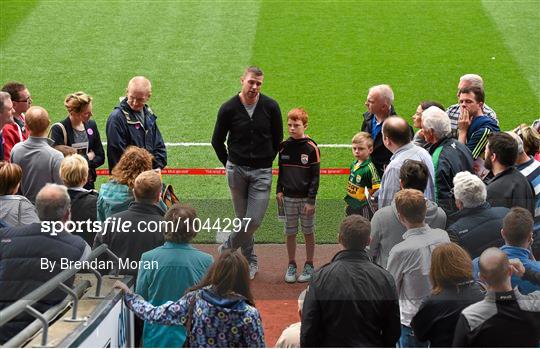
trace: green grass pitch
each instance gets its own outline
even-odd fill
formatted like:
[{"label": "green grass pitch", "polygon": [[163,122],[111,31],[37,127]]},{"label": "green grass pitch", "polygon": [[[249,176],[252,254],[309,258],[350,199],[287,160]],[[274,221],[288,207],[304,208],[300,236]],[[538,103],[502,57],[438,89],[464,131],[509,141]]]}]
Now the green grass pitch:
[{"label": "green grass pitch", "polygon": [[[17,80],[27,83],[36,105],[45,106],[55,123],[66,116],[62,101],[67,93],[82,90],[94,96],[94,116],[104,136],[106,118],[123,93],[129,78],[135,75],[146,75],[153,82],[153,97],[149,103],[159,118],[158,123],[167,142],[209,142],[219,105],[239,90],[239,76],[246,65],[259,65],[265,72],[264,92],[279,101],[284,116],[292,107],[305,106],[310,116],[308,133],[319,143],[347,143],[359,128],[368,86],[388,82],[395,90],[397,112],[408,119],[422,99],[435,99],[446,105],[454,104],[458,77],[465,73],[478,73],[485,79],[487,102],[498,114],[502,128],[506,130],[521,122],[529,123],[540,116],[540,1],[396,1],[122,1],[22,1],[2,0],[0,4],[0,81]],[[196,206],[202,219],[233,216],[225,177],[170,176],[165,179],[174,185],[180,197]],[[345,176],[322,176],[317,213],[317,242],[336,242],[336,231],[344,209]],[[172,147],[168,149],[170,167],[220,167],[211,147]],[[283,242],[282,225],[277,221],[275,203],[272,199],[265,221],[256,237],[257,242]],[[322,167],[347,167],[353,158],[347,148],[322,148]],[[213,234],[202,234],[198,241],[214,241]]]}]

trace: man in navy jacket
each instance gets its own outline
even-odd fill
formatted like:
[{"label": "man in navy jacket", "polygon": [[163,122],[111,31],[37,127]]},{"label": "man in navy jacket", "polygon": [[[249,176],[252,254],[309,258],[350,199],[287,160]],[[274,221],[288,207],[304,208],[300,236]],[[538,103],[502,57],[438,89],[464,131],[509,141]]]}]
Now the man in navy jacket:
[{"label": "man in navy jacket", "polygon": [[127,94],[114,109],[111,113],[106,124],[107,142],[107,155],[110,172],[119,160],[126,148],[130,145],[134,145],[147,150],[154,156],[153,165],[153,169],[163,169],[167,164],[167,155],[164,141],[157,125],[157,117],[146,103],[151,98],[151,84],[149,80],[142,76],[136,76],[129,81],[127,89]]}]

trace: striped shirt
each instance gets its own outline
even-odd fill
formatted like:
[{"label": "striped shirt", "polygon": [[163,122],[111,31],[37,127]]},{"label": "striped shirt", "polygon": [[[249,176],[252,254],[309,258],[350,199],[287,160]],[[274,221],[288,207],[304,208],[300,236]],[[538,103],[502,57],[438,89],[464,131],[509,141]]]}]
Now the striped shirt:
[{"label": "striped shirt", "polygon": [[530,160],[522,164],[515,166],[527,179],[532,185],[535,197],[535,203],[534,226],[534,231],[536,232],[540,231],[540,162],[532,158]]}]

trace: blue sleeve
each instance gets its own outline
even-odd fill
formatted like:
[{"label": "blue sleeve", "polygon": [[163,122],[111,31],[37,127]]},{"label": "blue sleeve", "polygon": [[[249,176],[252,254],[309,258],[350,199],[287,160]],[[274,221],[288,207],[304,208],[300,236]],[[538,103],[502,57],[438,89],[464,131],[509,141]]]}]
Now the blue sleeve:
[{"label": "blue sleeve", "polygon": [[[243,346],[251,348],[262,348],[266,347],[264,336],[263,327],[259,312],[254,308],[249,311],[244,319],[244,338],[245,342]],[[248,318],[252,321],[247,321]]]},{"label": "blue sleeve", "polygon": [[468,140],[466,145],[472,153],[473,159],[475,159],[482,155],[488,140],[488,137],[491,132],[490,128],[481,128],[473,133]]},{"label": "blue sleeve", "polygon": [[478,257],[473,260],[473,277],[476,281],[477,280],[479,279],[479,259]]},{"label": "blue sleeve", "polygon": [[169,301],[160,306],[154,306],[145,300],[139,295],[133,293],[128,295],[127,292],[124,296],[124,300],[127,307],[138,317],[142,320],[163,325],[183,325],[186,321],[186,316],[188,311],[189,303],[186,296],[175,302]]}]

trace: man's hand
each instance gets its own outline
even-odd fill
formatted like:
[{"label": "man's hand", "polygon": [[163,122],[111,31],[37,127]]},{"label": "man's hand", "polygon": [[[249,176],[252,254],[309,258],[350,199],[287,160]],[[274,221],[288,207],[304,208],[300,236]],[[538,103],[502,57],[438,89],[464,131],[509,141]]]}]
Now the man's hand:
[{"label": "man's hand", "polygon": [[95,155],[94,151],[90,150],[87,154],[88,160],[92,161],[95,157]]},{"label": "man's hand", "polygon": [[315,205],[313,204],[306,203],[304,207],[304,211],[303,213],[307,216],[313,215],[315,211]]},{"label": "man's hand", "polygon": [[131,294],[132,292],[126,284],[120,281],[116,281],[113,285],[112,287],[116,289],[118,289],[123,292],[127,294]]},{"label": "man's hand", "polygon": [[279,204],[282,205],[283,205],[283,192],[280,192],[276,194],[276,198]]},{"label": "man's hand", "polygon": [[468,110],[464,108],[460,108],[460,115],[458,119],[458,128],[460,132],[464,132],[466,133],[471,124],[472,118]]},{"label": "man's hand", "polygon": [[525,268],[522,263],[519,259],[515,258],[516,259],[511,259],[509,260],[512,270],[512,274],[522,278],[525,272]]}]

